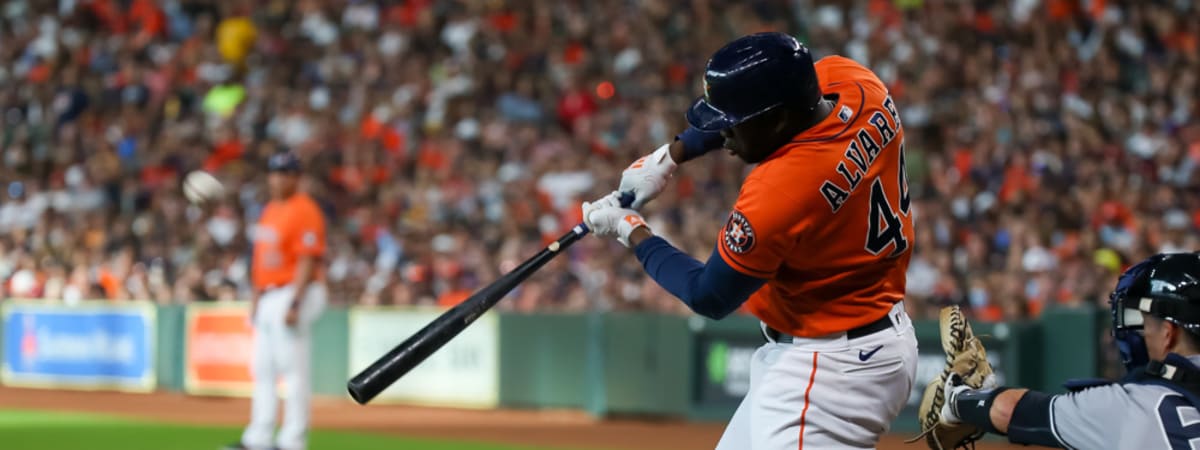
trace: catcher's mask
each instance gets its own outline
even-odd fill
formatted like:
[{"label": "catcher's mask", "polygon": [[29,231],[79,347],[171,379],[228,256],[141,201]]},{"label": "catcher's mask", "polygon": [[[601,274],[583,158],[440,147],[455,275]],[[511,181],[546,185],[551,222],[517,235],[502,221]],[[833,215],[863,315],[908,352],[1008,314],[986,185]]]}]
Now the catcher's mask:
[{"label": "catcher's mask", "polygon": [[1121,274],[1116,287],[1110,295],[1110,301],[1113,325],[1113,335],[1124,365],[1130,371],[1147,364],[1149,358],[1143,334],[1143,312],[1176,324],[1191,333],[1200,334],[1200,253],[1170,253],[1155,255],[1131,267]]}]

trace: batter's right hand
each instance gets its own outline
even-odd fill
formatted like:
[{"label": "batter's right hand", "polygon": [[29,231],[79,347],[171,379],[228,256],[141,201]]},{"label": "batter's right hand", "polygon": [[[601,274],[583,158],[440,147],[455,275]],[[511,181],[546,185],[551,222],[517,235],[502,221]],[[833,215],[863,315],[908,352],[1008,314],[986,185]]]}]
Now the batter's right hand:
[{"label": "batter's right hand", "polygon": [[582,214],[584,222],[595,236],[602,237],[616,237],[626,248],[631,247],[629,238],[633,231],[639,228],[647,226],[644,220],[638,212],[621,206],[620,193],[615,192],[594,202],[584,202],[582,206]]},{"label": "batter's right hand", "polygon": [[634,194],[634,199],[630,207],[639,211],[646,203],[655,198],[662,192],[677,166],[669,152],[670,144],[665,144],[652,153],[637,160],[623,171],[618,191]]}]

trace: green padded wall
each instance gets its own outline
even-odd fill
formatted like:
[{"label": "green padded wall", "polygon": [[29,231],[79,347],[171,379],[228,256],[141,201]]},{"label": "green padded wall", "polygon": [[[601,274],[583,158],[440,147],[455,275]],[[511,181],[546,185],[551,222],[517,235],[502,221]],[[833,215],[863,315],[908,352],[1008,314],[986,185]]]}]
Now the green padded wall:
[{"label": "green padded wall", "polygon": [[587,316],[562,314],[502,314],[500,320],[500,404],[506,407],[535,408],[584,408],[587,402],[588,374],[587,360],[588,342]]},{"label": "green padded wall", "polygon": [[349,311],[343,307],[329,307],[313,325],[312,333],[312,359],[311,363],[313,390],[316,394],[341,396],[351,401],[346,389],[346,384],[350,376],[348,358],[349,342],[348,323]]},{"label": "green padded wall", "polygon": [[184,332],[186,308],[182,305],[157,305],[157,316],[156,367],[157,382],[159,390],[182,391],[183,387],[184,347]]}]

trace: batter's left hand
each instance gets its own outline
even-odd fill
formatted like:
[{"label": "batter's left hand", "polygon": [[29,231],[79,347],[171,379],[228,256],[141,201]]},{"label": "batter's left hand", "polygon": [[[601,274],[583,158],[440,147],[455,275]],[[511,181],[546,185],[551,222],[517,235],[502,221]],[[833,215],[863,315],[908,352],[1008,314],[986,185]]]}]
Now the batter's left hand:
[{"label": "batter's left hand", "polygon": [[637,228],[648,227],[642,217],[637,211],[620,206],[620,195],[617,191],[613,193],[594,202],[583,202],[582,212],[584,222],[594,235],[601,236],[616,237],[625,247],[631,247],[629,237]]},{"label": "batter's left hand", "polygon": [[630,207],[638,211],[648,202],[658,196],[665,187],[677,166],[669,151],[669,145],[663,145],[654,152],[637,160],[623,171],[618,191],[632,193],[634,198]]}]

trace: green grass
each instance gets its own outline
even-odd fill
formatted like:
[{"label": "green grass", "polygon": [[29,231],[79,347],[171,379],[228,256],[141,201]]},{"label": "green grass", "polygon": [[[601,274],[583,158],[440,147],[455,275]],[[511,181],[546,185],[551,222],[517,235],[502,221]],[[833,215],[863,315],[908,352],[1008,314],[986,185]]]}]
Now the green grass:
[{"label": "green grass", "polygon": [[[0,410],[0,448],[7,450],[216,450],[224,445],[237,441],[241,430],[233,427],[196,426],[123,419],[100,415],[19,410]],[[535,450],[534,448],[478,443],[403,438],[373,434],[320,430],[315,430],[310,436],[309,449],[314,450],[387,450],[409,449],[432,450]]]}]

